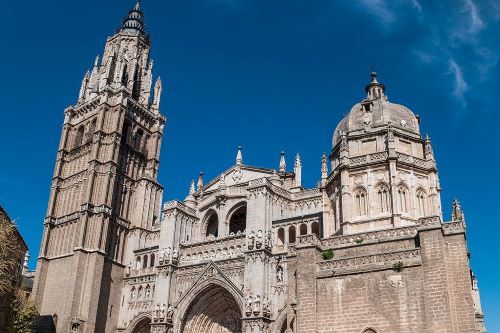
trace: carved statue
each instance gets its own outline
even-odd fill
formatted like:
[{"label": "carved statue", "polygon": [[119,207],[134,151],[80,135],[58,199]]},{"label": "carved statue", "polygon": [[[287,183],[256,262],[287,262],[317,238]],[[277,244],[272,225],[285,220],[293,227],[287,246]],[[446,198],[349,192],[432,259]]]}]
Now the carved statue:
[{"label": "carved statue", "polygon": [[131,273],[131,263],[130,261],[126,268],[125,272],[126,276],[129,276]]},{"label": "carved statue", "polygon": [[265,299],[264,297],[263,308],[263,313],[267,315],[269,315],[271,311],[270,308],[271,303],[269,299],[266,297]]},{"label": "carved statue", "polygon": [[245,306],[247,312],[251,312],[252,310],[252,305],[253,301],[252,296],[249,295],[246,299]]},{"label": "carved statue", "polygon": [[253,307],[254,312],[260,312],[261,304],[261,299],[259,295],[255,296],[254,305],[254,309]]},{"label": "carved statue", "polygon": [[153,312],[153,318],[159,318],[160,312],[160,305],[158,304],[156,304],[155,310]]},{"label": "carved statue", "polygon": [[168,322],[172,322],[173,316],[174,311],[172,305],[169,305],[167,312],[166,318]]},{"label": "carved statue", "polygon": [[255,243],[257,249],[261,248],[262,244],[262,230],[258,230],[256,234]]},{"label": "carved statue", "polygon": [[177,261],[178,257],[178,250],[174,248],[172,256],[172,260],[175,261]]},{"label": "carved statue", "polygon": [[282,283],[283,281],[284,275],[284,271],[282,266],[280,265],[278,265],[277,270],[277,281],[278,283]]},{"label": "carved statue", "polygon": [[148,298],[150,298],[151,294],[151,289],[149,285],[146,287],[145,297]]},{"label": "carved statue", "polygon": [[255,244],[255,232],[253,231],[251,231],[248,236],[248,247],[249,249],[253,249],[253,248]]},{"label": "carved statue", "polygon": [[265,239],[265,247],[267,248],[271,248],[272,246],[272,235],[271,231],[267,231],[265,235],[266,236]]},{"label": "carved statue", "polygon": [[165,261],[168,262],[170,261],[171,249],[170,247],[169,247],[165,249]]},{"label": "carved statue", "polygon": [[158,259],[161,264],[164,261],[165,257],[165,249],[164,247],[159,251],[159,255]]},{"label": "carved statue", "polygon": [[159,318],[164,319],[165,317],[165,304],[161,304],[163,305],[160,308],[160,313]]}]

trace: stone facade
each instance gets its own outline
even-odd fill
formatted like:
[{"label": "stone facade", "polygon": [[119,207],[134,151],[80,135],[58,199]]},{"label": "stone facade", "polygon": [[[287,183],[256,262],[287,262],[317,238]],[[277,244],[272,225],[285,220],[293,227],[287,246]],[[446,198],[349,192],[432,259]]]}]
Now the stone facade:
[{"label": "stone facade", "polygon": [[244,165],[241,147],[237,151],[235,164],[206,184],[201,173],[196,184],[192,182],[186,199],[167,202],[160,208],[162,188],[156,181],[161,140],[165,118],[159,111],[161,84],[158,80],[152,92],[152,62],[149,58],[149,37],[144,28],[143,13],[138,2],[130,12],[115,36],[108,39],[102,60],[85,76],[77,104],[66,110],[33,293],[41,313],[56,318],[57,332],[189,333],[206,332],[282,333],[299,332],[373,333],[394,332],[485,332],[477,282],[471,272],[465,235],[465,222],[458,201],[454,203],[452,221],[443,223],[438,174],[430,139],[421,137],[418,118],[406,107],[389,102],[375,72],[366,88],[367,97],[353,107],[334,132],[332,151],[321,158],[321,175],[317,188],[305,189],[301,182],[302,165],[298,154],[290,171],[283,152],[276,169]]}]

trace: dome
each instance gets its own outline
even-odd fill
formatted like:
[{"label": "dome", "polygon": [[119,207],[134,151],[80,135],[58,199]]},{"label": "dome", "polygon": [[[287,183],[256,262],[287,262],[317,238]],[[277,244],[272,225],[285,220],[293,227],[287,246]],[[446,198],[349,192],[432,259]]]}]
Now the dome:
[{"label": "dome", "polygon": [[384,94],[386,88],[376,80],[377,74],[372,72],[372,81],[365,89],[369,96],[361,102],[354,105],[349,112],[340,122],[335,129],[332,142],[332,146],[336,146],[340,139],[341,132],[345,132],[347,134],[364,130],[367,128],[377,129],[375,128],[387,127],[390,123],[393,127],[419,135],[419,121],[413,112],[405,106],[389,102]]}]

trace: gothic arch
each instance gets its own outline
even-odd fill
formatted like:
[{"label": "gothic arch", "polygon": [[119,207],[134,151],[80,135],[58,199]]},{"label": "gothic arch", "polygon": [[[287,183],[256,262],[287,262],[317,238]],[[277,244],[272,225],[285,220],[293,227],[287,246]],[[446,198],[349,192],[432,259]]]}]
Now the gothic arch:
[{"label": "gothic arch", "polygon": [[361,186],[358,186],[354,191],[354,201],[353,203],[354,207],[353,207],[356,214],[355,217],[360,217],[368,215],[368,194],[365,188]]},{"label": "gothic arch", "polygon": [[209,209],[205,215],[202,225],[202,238],[205,238],[212,234],[216,237],[218,237],[219,229],[219,217],[217,213],[214,209]]},{"label": "gothic arch", "polygon": [[366,328],[361,332],[364,333],[378,333],[374,328],[370,327]]},{"label": "gothic arch", "polygon": [[398,194],[397,196],[398,198],[399,212],[407,214],[410,213],[411,209],[411,204],[409,187],[403,182],[401,182],[398,186],[398,191],[397,189]]},{"label": "gothic arch", "polygon": [[245,201],[236,204],[231,208],[226,216],[226,222],[229,226],[229,233],[233,232],[235,235],[238,231],[243,232],[246,230],[247,205]]},{"label": "gothic arch", "polygon": [[[177,328],[177,333],[192,333],[205,331],[199,325],[209,325],[222,327],[228,322],[220,322],[228,313],[232,314],[228,317],[241,319],[243,312],[243,297],[241,291],[236,288],[233,284],[223,279],[213,278],[207,280],[194,288],[186,297],[180,299],[179,303],[175,306],[176,312],[174,319],[174,324]],[[241,322],[239,322],[239,328],[241,333]],[[222,330],[221,332],[233,332],[230,330],[226,331]]]},{"label": "gothic arch", "polygon": [[131,321],[125,331],[125,333],[149,333],[151,329],[150,327],[151,321],[152,320],[150,315],[146,313],[141,313],[143,314],[140,314]]}]

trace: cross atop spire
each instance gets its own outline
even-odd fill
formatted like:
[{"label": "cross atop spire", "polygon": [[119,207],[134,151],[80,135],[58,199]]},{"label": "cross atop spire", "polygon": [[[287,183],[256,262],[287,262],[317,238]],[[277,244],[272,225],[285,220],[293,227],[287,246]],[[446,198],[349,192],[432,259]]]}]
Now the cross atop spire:
[{"label": "cross atop spire", "polygon": [[136,4],[129,12],[126,18],[124,18],[122,23],[118,31],[126,34],[135,35],[142,35],[148,38],[148,34],[146,29],[146,25],[144,17],[144,13],[141,8],[141,0],[136,0]]}]

